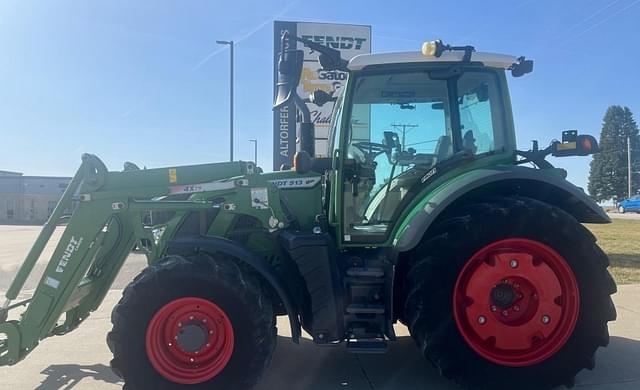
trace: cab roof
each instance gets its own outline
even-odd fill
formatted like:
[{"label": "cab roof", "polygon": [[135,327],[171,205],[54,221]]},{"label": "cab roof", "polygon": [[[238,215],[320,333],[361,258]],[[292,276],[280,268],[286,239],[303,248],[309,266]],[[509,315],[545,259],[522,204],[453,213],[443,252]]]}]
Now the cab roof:
[{"label": "cab roof", "polygon": [[[381,53],[377,54],[361,54],[354,57],[348,62],[348,70],[358,70],[371,65],[397,64],[404,63],[422,63],[445,62],[462,62],[465,53],[462,51],[447,51],[438,57],[432,56],[425,56],[419,51],[414,51],[410,52]],[[472,52],[470,61],[483,63],[485,66],[495,68],[508,69],[518,62],[518,58],[514,56],[501,54],[481,52]]]}]

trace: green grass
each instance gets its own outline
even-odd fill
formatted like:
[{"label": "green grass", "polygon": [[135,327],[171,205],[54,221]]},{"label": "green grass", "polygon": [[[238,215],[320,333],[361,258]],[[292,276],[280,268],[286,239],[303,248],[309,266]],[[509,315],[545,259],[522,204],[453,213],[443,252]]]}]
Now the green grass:
[{"label": "green grass", "polygon": [[609,270],[618,284],[631,284],[640,283],[640,220],[634,220],[614,219],[612,224],[584,224],[588,229],[592,231],[597,238],[599,246],[608,254],[610,261],[610,266]]}]

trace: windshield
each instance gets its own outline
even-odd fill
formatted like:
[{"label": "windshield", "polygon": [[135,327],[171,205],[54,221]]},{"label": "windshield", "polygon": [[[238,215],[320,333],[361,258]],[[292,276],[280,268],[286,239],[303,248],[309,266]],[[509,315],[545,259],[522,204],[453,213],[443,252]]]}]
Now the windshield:
[{"label": "windshield", "polygon": [[469,71],[455,78],[445,79],[433,77],[430,71],[423,70],[359,76],[355,81],[350,118],[348,122],[347,157],[357,164],[356,174],[347,173],[344,190],[344,208],[346,227],[349,234],[384,234],[388,228],[398,204],[410,194],[412,187],[419,183],[426,172],[460,152],[477,155],[492,152],[504,144],[503,106],[500,99],[497,79],[493,73],[477,71]]}]

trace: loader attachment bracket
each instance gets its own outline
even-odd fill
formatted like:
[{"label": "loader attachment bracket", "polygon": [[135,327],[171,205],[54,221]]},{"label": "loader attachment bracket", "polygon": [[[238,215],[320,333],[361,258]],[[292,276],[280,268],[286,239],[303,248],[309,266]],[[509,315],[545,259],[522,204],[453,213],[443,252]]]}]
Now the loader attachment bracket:
[{"label": "loader attachment bracket", "polygon": [[12,365],[16,363],[20,360],[20,350],[21,338],[19,330],[15,321],[12,321],[0,324],[0,335],[5,335],[6,339],[0,341],[0,366],[8,365]]}]

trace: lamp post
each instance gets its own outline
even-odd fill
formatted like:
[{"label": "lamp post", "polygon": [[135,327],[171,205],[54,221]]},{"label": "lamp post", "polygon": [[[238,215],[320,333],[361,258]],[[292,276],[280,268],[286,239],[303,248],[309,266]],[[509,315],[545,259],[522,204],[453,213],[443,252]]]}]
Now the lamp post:
[{"label": "lamp post", "polygon": [[233,155],[233,151],[234,133],[233,129],[234,115],[234,111],[233,104],[234,100],[233,96],[234,84],[234,42],[232,41],[217,40],[216,43],[223,45],[229,45],[230,49],[230,112],[230,161],[234,161]]},{"label": "lamp post", "polygon": [[250,142],[254,144],[254,163],[257,168],[257,159],[258,147],[258,143],[257,139],[249,139],[249,143]]}]

